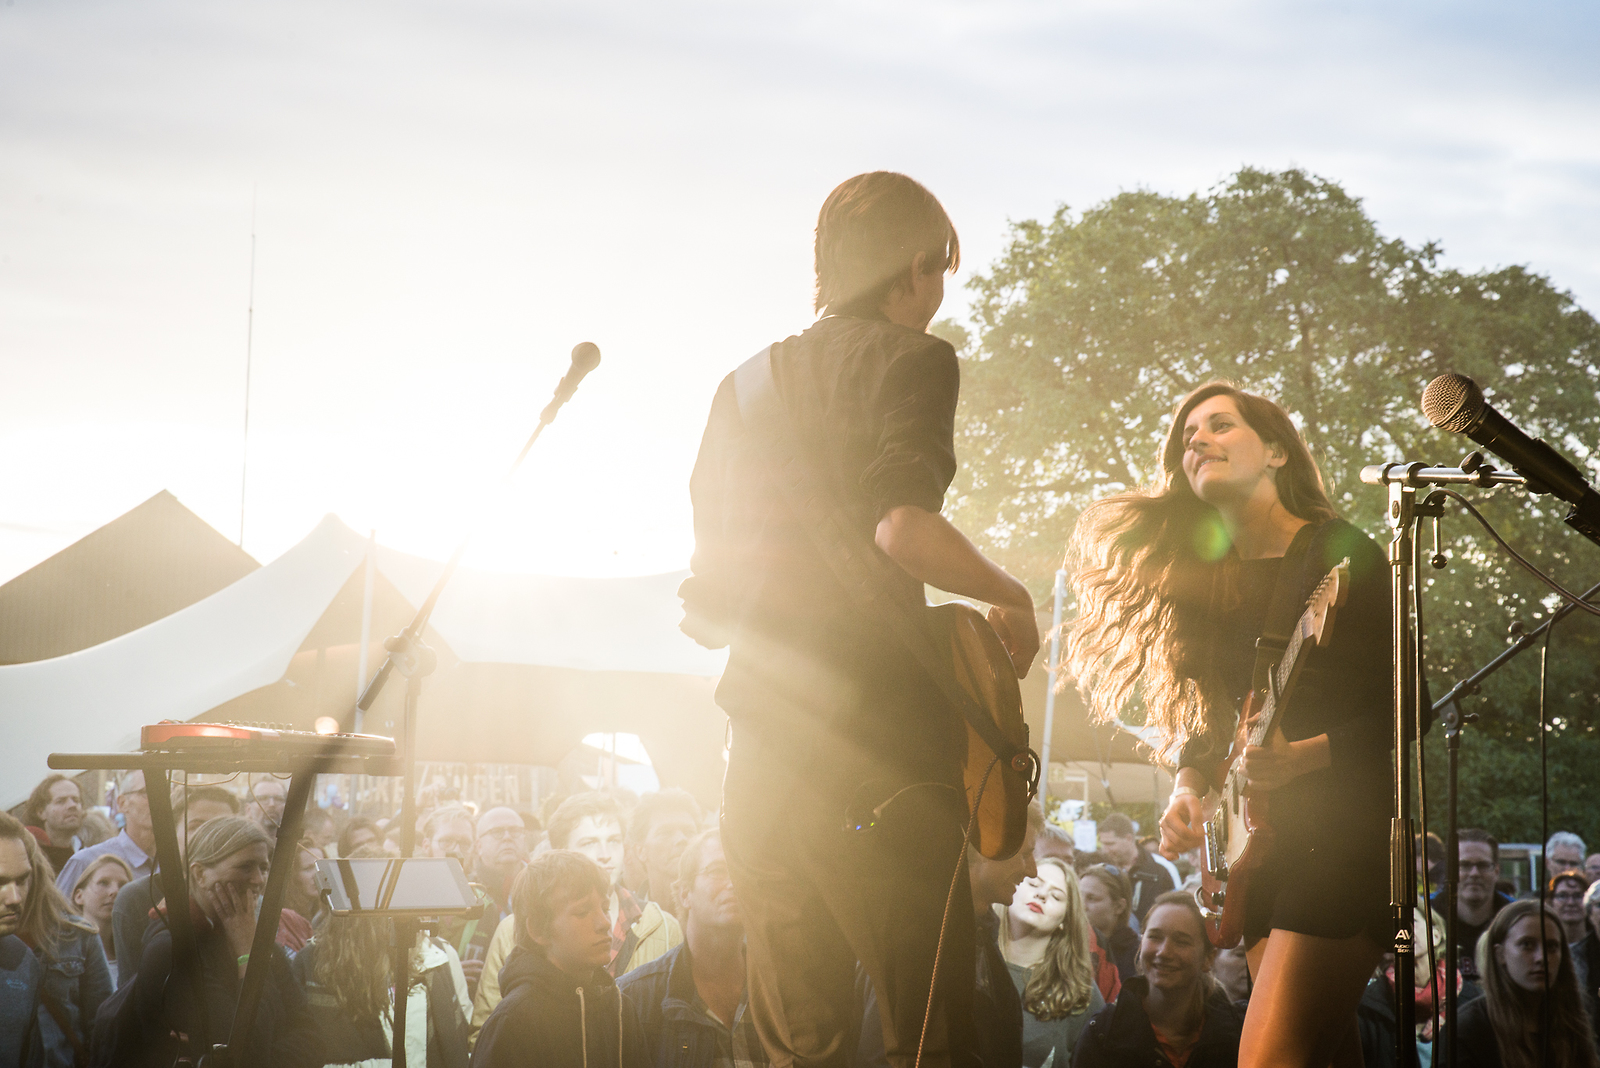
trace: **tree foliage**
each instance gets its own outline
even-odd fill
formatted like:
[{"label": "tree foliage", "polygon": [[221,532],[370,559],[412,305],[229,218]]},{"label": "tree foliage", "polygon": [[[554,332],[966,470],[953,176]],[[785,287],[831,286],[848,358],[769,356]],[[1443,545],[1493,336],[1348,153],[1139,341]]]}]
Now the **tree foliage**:
[{"label": "tree foliage", "polygon": [[[1431,378],[1452,370],[1475,378],[1503,414],[1595,474],[1600,461],[1600,325],[1567,294],[1523,266],[1469,274],[1440,266],[1440,248],[1383,238],[1357,199],[1331,181],[1296,170],[1274,173],[1246,169],[1207,193],[1174,198],[1147,191],[1125,192],[1076,216],[1063,206],[1049,221],[1016,223],[1001,258],[969,284],[976,295],[972,325],[940,324],[964,352],[963,395],[957,430],[962,464],[950,510],[952,519],[1043,598],[1078,513],[1090,500],[1151,481],[1168,420],[1179,397],[1219,377],[1278,399],[1294,416],[1320,465],[1336,508],[1381,541],[1388,541],[1383,492],[1358,480],[1362,465],[1404,459],[1453,464],[1473,444],[1430,427],[1419,411],[1420,392]],[[1428,665],[1437,690],[1498,653],[1513,619],[1535,626],[1555,603],[1452,504],[1444,526],[1450,565],[1427,576]],[[1550,713],[1555,792],[1578,806],[1552,810],[1552,823],[1600,832],[1591,787],[1600,729],[1600,622],[1579,613],[1558,627],[1551,657]],[[1560,525],[1564,504],[1511,489],[1466,491],[1509,540],[1541,567],[1581,590],[1600,577],[1600,549]],[[1537,739],[1535,652],[1494,677],[1473,705],[1482,718],[1468,736],[1464,777],[1486,785]],[[1538,833],[1524,766],[1515,765],[1520,798],[1497,792],[1492,813],[1505,838]],[[1492,815],[1488,793],[1464,814]],[[1433,741],[1428,749],[1440,774],[1444,763]]]}]

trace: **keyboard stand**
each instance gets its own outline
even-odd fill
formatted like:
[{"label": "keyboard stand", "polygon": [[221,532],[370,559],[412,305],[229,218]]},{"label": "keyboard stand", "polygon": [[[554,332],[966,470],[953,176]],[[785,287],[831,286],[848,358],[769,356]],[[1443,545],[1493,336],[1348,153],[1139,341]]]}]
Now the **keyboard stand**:
[{"label": "keyboard stand", "polygon": [[90,754],[50,754],[48,767],[59,770],[143,770],[156,845],[158,871],[178,876],[161,878],[177,968],[188,981],[208,1041],[213,1038],[207,1017],[195,932],[190,913],[187,873],[179,851],[171,808],[171,771],[211,774],[254,773],[290,774],[291,780],[261,907],[228,1041],[200,1054],[200,1068],[227,1068],[236,1063],[235,1047],[241,1048],[253,1025],[275,945],[284,894],[298,862],[298,848],[306,805],[318,774],[333,773],[397,776],[403,771],[396,757],[357,757],[337,754],[332,746],[327,753],[289,758],[267,752],[233,749],[223,751]]}]

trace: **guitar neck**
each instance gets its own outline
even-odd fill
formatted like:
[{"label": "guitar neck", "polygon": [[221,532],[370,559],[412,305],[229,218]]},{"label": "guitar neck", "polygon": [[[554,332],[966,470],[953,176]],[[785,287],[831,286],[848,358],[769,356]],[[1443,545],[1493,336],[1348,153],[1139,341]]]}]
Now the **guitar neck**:
[{"label": "guitar neck", "polygon": [[1274,726],[1279,711],[1278,702],[1280,697],[1287,697],[1285,690],[1304,650],[1310,614],[1309,610],[1300,617],[1280,659],[1271,671],[1272,685],[1270,691],[1264,697],[1261,713],[1247,736],[1249,745],[1264,746],[1267,737]]}]

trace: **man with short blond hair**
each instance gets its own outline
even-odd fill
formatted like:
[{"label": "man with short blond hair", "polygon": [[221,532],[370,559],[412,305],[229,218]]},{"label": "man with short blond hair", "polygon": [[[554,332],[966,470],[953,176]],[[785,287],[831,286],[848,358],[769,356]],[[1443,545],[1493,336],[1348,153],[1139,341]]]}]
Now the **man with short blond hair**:
[{"label": "man with short blond hair", "polygon": [[[696,540],[681,629],[707,647],[731,650],[715,698],[730,718],[731,744],[724,786],[723,843],[745,915],[753,1003],[763,1040],[778,1063],[848,1064],[860,1019],[854,988],[858,960],[874,981],[892,1063],[941,1066],[969,1052],[973,916],[964,880],[948,891],[963,857],[965,727],[888,618],[927,613],[925,584],[991,605],[990,619],[1021,677],[1037,654],[1040,634],[1028,588],[986,558],[940,512],[957,467],[953,434],[961,369],[953,346],[927,331],[943,300],[945,277],[959,265],[959,238],[945,209],[927,188],[903,174],[881,171],[851,177],[828,194],[815,230],[816,324],[760,353],[718,385],[691,480]],[[835,541],[795,508],[784,486],[795,463],[804,465],[853,544],[819,551]],[[863,591],[837,577],[831,557],[877,553],[885,588]],[[780,423],[792,429],[785,447],[772,440]],[[942,973],[929,1007],[936,949]]]},{"label": "man with short blond hair", "polygon": [[136,770],[124,773],[119,777],[116,795],[116,809],[125,822],[118,835],[102,843],[80,850],[63,866],[56,879],[56,886],[70,898],[78,878],[89,863],[105,853],[113,853],[125,861],[136,878],[150,874],[155,868],[155,839],[143,771]]}]

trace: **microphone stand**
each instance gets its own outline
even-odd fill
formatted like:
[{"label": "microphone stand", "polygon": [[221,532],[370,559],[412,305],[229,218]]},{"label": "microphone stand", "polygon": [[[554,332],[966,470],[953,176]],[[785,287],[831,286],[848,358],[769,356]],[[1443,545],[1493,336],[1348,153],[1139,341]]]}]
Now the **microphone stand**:
[{"label": "microphone stand", "polygon": [[[404,858],[413,856],[415,844],[415,803],[417,706],[423,679],[435,670],[438,656],[421,639],[443,591],[454,574],[476,531],[474,523],[456,548],[411,623],[398,634],[384,642],[387,657],[357,700],[356,708],[362,715],[370,710],[391,674],[398,670],[406,680],[403,714],[400,848]],[[410,983],[410,958],[418,927],[414,920],[395,920],[391,947],[394,989],[393,1034],[391,1061],[393,1068],[405,1068],[405,1032]],[[593,343],[583,342],[572,350],[572,365],[557,386],[553,398],[542,411],[538,423],[502,479],[497,491],[503,492],[546,427],[553,422],[561,407],[573,396],[579,383],[600,361],[600,351]]]},{"label": "microphone stand", "polygon": [[[1395,737],[1394,813],[1391,824],[1390,891],[1394,920],[1396,1065],[1407,1068],[1417,1065],[1415,1018],[1415,941],[1413,911],[1417,899],[1414,826],[1410,816],[1409,756],[1411,735],[1420,725],[1416,719],[1424,702],[1421,620],[1412,621],[1410,608],[1418,554],[1415,539],[1417,524],[1425,517],[1437,522],[1443,513],[1442,495],[1434,494],[1420,504],[1415,500],[1417,488],[1449,484],[1526,485],[1523,476],[1497,471],[1473,453],[1460,468],[1436,468],[1421,463],[1376,465],[1362,469],[1362,481],[1387,487],[1388,518],[1393,534],[1388,553],[1392,571]],[[1440,1062],[1448,1068],[1455,1065],[1456,967],[1456,883],[1459,875],[1455,823],[1457,816],[1456,786],[1460,723],[1446,720],[1449,789],[1446,870],[1446,907],[1445,1058]],[[1435,710],[1454,705],[1462,683],[1431,707]],[[1502,653],[1495,666],[1510,658]]]}]

